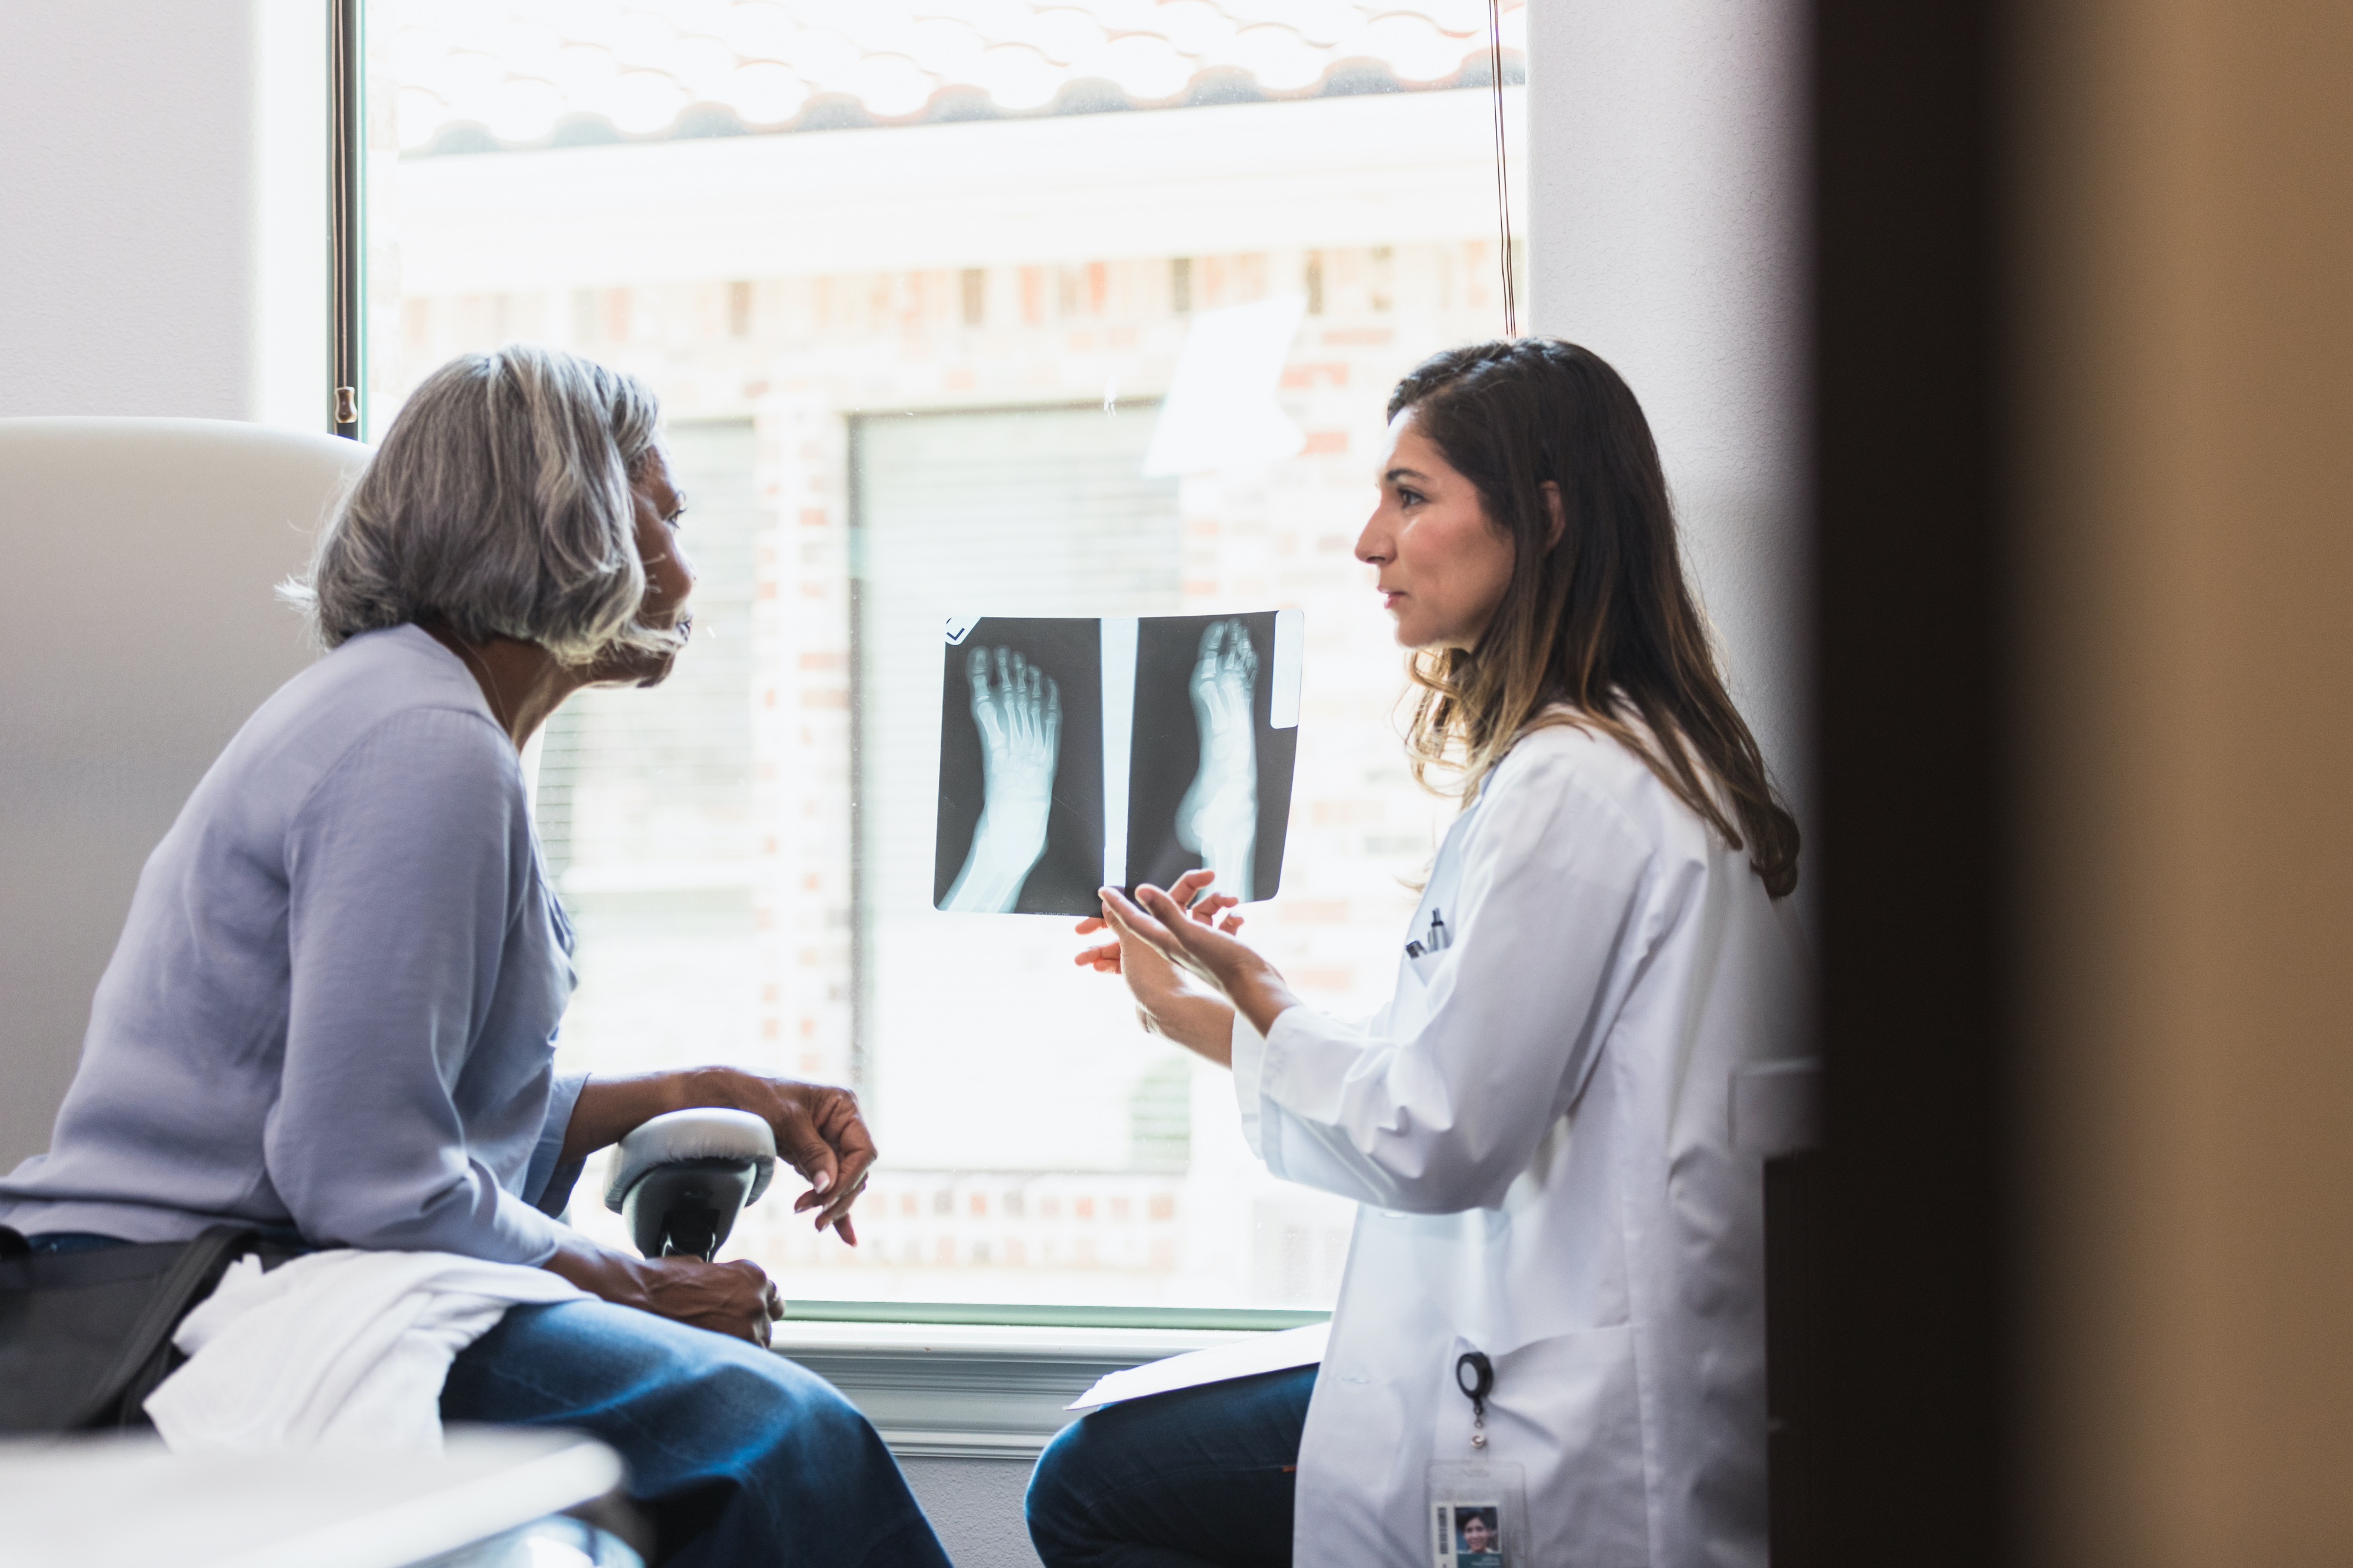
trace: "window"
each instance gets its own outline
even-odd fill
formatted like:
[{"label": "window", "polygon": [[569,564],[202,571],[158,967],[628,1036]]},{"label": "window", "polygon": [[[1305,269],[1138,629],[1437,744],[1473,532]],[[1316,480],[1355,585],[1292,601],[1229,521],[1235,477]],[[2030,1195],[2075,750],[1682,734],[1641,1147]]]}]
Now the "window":
[{"label": "window", "polygon": [[[737,1236],[797,1300],[1161,1308],[1328,1306],[1346,1252],[1349,1205],[1268,1178],[1243,1145],[1227,1075],[1139,1033],[1117,983],[1074,970],[1067,920],[941,915],[931,908],[941,620],[947,614],[1108,616],[1303,608],[1307,639],[1296,785],[1281,897],[1251,910],[1250,929],[1311,1004],[1366,1015],[1387,998],[1398,932],[1450,808],[1412,787],[1396,738],[1402,665],[1350,550],[1366,507],[1388,388],[1427,353],[1502,330],[1484,4],[1198,1],[543,4],[373,0],[366,425],[379,432],[417,378],[453,353],[519,338],[575,349],[644,376],[663,397],[699,581],[695,647],[663,689],[583,693],[550,724],[536,755],[541,834],[579,936],[580,986],[559,1047],[566,1064],[619,1068],[721,1059],[856,1085],[883,1147],[854,1252],[797,1228],[782,1202],[749,1210]],[[612,1237],[591,1171],[574,1218]],[[1506,83],[1516,80],[1522,8],[1504,5]]]}]

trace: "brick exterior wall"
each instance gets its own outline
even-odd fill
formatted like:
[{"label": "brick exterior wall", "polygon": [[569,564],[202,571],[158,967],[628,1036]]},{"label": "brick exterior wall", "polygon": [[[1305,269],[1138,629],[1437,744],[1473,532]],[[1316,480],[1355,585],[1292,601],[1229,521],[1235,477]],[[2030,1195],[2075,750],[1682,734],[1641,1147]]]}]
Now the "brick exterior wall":
[{"label": "brick exterior wall", "polygon": [[[729,1048],[787,1074],[856,1082],[865,1075],[854,1038],[849,419],[861,413],[1149,400],[1166,388],[1192,311],[1301,291],[1310,310],[1283,372],[1277,401],[1306,435],[1301,453],[1258,474],[1187,477],[1180,486],[1183,612],[1303,607],[1307,643],[1298,771],[1282,896],[1252,912],[1250,930],[1310,1005],[1367,1015],[1387,999],[1411,890],[1452,808],[1410,784],[1398,740],[1403,659],[1351,549],[1371,500],[1388,387],[1425,353],[1498,331],[1501,308],[1492,245],[1403,243],[1381,247],[829,276],[783,276],[522,294],[408,299],[400,303],[396,389],[454,353],[519,338],[562,344],[648,378],[673,420],[751,419],[760,515],[753,542],[753,942],[757,965],[757,1038]],[[787,1292],[865,1299],[1071,1300],[1305,1305],[1330,1300],[1345,1252],[1348,1206],[1270,1182],[1241,1146],[1224,1075],[1202,1068],[1194,1087],[1191,1171],[980,1173],[924,1168],[923,1150],[896,1150],[860,1210],[866,1244],[855,1254],[807,1235],[775,1201],[746,1218],[742,1249],[786,1272]],[[602,1206],[584,1201],[576,1215],[602,1227]],[[1256,1236],[1230,1237],[1244,1212]]]}]

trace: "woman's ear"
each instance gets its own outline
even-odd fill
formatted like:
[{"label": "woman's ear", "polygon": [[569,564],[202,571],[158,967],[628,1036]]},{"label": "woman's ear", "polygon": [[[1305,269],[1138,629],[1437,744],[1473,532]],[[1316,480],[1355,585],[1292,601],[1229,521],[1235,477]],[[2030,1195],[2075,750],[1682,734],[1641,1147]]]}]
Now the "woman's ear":
[{"label": "woman's ear", "polygon": [[1559,485],[1553,481],[1544,481],[1540,487],[1547,520],[1546,552],[1558,546],[1565,532],[1566,522],[1565,505]]}]

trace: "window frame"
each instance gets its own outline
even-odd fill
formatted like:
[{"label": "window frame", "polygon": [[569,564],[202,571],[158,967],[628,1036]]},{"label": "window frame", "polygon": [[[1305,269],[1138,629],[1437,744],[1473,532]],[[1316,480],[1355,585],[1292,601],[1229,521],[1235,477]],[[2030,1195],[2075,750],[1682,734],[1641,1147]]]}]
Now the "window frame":
[{"label": "window frame", "polygon": [[[328,0],[331,321],[331,433],[360,441],[367,396],[365,227],[367,0]],[[1271,1332],[1329,1321],[1331,1311],[1302,1309],[1178,1308],[998,1303],[824,1300],[786,1304],[786,1321],[811,1324],[852,1324],[1126,1331],[1141,1336],[1159,1333]],[[1513,226],[1506,206],[1499,212],[1508,298]],[[1506,80],[1498,68],[1492,86],[1499,115]]]}]

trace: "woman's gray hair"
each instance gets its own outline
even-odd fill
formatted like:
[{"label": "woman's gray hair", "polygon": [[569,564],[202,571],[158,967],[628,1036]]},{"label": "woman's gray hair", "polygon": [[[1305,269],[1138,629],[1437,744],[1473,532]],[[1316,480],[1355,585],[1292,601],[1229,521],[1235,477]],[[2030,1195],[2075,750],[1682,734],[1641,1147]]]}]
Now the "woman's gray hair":
[{"label": "woman's gray hair", "polygon": [[637,548],[630,475],[657,443],[659,411],[653,394],[637,379],[563,352],[513,344],[491,353],[465,354],[433,372],[415,389],[364,470],[320,530],[308,577],[281,586],[280,595],[303,611],[318,641],[329,649],[365,631],[410,623],[441,623],[470,641],[500,637],[539,645],[565,664],[582,665],[622,649],[674,650],[682,637],[638,621],[648,582]]}]

